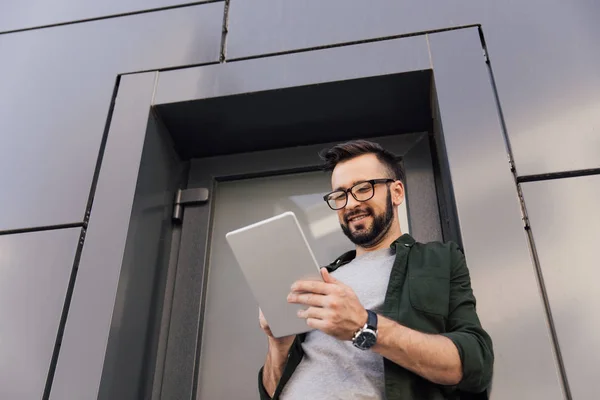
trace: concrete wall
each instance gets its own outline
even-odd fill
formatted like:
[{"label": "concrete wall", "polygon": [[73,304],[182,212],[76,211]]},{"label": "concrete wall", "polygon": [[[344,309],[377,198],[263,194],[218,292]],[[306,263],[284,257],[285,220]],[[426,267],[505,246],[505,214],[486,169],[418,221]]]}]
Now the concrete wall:
[{"label": "concrete wall", "polygon": [[[106,121],[122,74],[201,64],[316,48],[334,44],[476,24],[480,23],[487,45],[516,174],[529,215],[534,257],[540,278],[549,277],[543,295],[556,317],[552,322],[562,351],[573,398],[590,399],[583,377],[598,354],[598,341],[586,350],[570,344],[583,340],[575,332],[599,330],[598,319],[570,318],[570,311],[585,303],[588,310],[600,306],[600,302],[587,293],[597,292],[598,265],[590,248],[600,239],[598,214],[593,208],[599,182],[596,176],[583,179],[569,176],[600,174],[600,56],[598,50],[600,4],[592,0],[560,1],[496,2],[489,0],[459,0],[451,3],[380,0],[365,2],[353,0],[253,1],[233,0],[226,2],[143,1],[8,1],[0,3],[0,250],[0,280],[10,282],[13,290],[4,292],[0,306],[2,326],[0,341],[12,343],[10,353],[0,350],[0,359],[12,359],[11,375],[0,376],[0,397],[31,399],[48,395],[52,378],[51,370],[59,353],[55,338],[47,340],[69,321],[66,309],[55,304],[29,324],[20,324],[14,310],[28,314],[21,297],[23,293],[48,293],[37,300],[41,306],[48,298],[66,300],[76,283],[78,259],[92,208],[93,195],[105,141]],[[31,279],[26,265],[41,271],[56,270],[56,280]],[[62,259],[43,256],[50,240]],[[32,352],[36,355],[26,360],[11,355]],[[575,274],[577,285],[561,285]],[[561,259],[553,255],[572,253],[578,257]],[[223,36],[224,22],[228,25],[228,34]]]}]

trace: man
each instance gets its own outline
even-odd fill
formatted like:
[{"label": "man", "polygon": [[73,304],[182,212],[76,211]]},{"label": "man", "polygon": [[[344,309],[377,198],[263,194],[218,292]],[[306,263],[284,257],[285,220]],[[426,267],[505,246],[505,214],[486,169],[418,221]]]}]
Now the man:
[{"label": "man", "polygon": [[417,400],[487,398],[486,391],[491,381],[494,356],[490,337],[482,328],[478,319],[468,271],[463,254],[454,243],[417,243],[407,234],[402,234],[396,209],[404,200],[403,172],[392,154],[375,143],[360,140],[337,145],[323,154],[326,170],[332,171],[331,179],[333,191],[324,197],[331,209],[336,210],[342,230],[355,245],[356,250],[345,254],[321,272],[324,282],[298,281],[292,287],[287,301],[306,306],[298,315],[314,330],[306,334],[274,339],[261,312],[260,323],[268,338],[269,347],[264,367],[259,371],[259,389],[262,399],[360,399]]}]

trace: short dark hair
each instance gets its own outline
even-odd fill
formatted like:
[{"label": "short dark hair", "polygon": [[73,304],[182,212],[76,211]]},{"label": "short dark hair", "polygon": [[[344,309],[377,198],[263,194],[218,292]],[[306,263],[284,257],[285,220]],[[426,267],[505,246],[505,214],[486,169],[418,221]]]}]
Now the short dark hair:
[{"label": "short dark hair", "polygon": [[338,163],[349,160],[362,155],[369,154],[374,154],[385,167],[388,171],[390,178],[405,182],[405,178],[404,171],[401,165],[393,154],[385,149],[377,143],[365,140],[355,140],[339,144],[331,148],[321,152],[320,156],[324,163],[323,170],[332,172]]}]

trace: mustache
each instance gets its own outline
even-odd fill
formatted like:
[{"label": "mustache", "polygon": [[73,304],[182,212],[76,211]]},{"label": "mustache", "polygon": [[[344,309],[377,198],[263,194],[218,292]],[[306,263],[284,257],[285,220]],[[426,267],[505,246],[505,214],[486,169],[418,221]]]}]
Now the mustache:
[{"label": "mustache", "polygon": [[347,225],[349,223],[349,219],[354,217],[358,215],[368,215],[366,216],[372,215],[372,210],[368,209],[364,209],[362,210],[354,210],[345,214],[344,217],[344,221]]}]

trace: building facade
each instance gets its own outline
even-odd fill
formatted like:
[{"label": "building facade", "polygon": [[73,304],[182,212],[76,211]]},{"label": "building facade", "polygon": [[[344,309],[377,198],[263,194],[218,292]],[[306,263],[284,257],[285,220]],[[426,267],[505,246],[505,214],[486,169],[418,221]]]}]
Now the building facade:
[{"label": "building facade", "polygon": [[496,360],[491,399],[593,399],[600,355],[597,245],[600,241],[600,97],[599,4],[588,0],[508,2],[464,0],[445,2],[308,0],[142,1],[5,1],[0,4],[0,379],[0,399],[174,399],[257,398],[256,373],[266,350],[252,299],[222,240],[226,231],[279,212],[295,210],[321,263],[345,249],[334,220],[315,201],[327,188],[327,177],[317,171],[318,151],[330,143],[360,137],[374,138],[395,152],[407,171],[407,200],[401,224],[418,240],[456,240],[465,250],[482,322],[494,340]]}]

